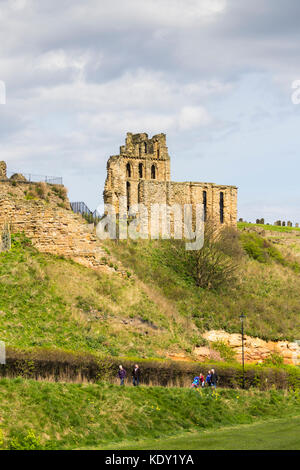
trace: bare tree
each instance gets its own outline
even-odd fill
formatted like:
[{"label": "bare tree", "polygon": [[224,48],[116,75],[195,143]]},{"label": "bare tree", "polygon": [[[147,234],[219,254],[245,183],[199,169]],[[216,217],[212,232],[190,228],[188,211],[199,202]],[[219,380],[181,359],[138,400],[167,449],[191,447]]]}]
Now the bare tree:
[{"label": "bare tree", "polygon": [[210,289],[216,289],[220,287],[234,283],[236,279],[236,275],[239,265],[239,260],[243,253],[239,240],[238,234],[230,230],[226,227],[222,229],[218,228],[208,221],[205,228],[204,246],[199,250],[186,252],[187,259],[190,273],[194,279],[197,286]]}]

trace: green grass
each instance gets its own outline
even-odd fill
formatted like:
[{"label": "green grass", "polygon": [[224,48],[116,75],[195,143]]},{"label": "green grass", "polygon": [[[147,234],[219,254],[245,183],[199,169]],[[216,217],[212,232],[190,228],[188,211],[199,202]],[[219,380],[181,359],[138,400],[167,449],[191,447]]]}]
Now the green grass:
[{"label": "green grass", "polygon": [[[57,348],[75,351],[79,350],[112,355],[130,355],[143,357],[160,356],[177,341],[181,331],[180,322],[176,323],[161,311],[159,307],[133,279],[122,278],[116,274],[109,275],[97,272],[66,259],[40,253],[32,247],[26,238],[14,235],[11,252],[0,253],[0,337],[7,345],[19,347],[32,347]],[[179,342],[185,342],[184,335]]]},{"label": "green grass", "polygon": [[[239,280],[237,284],[215,290],[198,288],[190,274],[183,243],[173,240],[108,242],[103,246],[125,265],[126,269],[136,276],[122,277],[116,273],[108,274],[94,271],[64,258],[40,253],[21,235],[13,237],[12,251],[0,254],[0,337],[7,345],[22,348],[34,347],[63,349],[73,351],[85,351],[118,357],[162,358],[169,354],[183,353],[193,358],[193,348],[207,344],[202,337],[204,330],[223,329],[231,333],[241,332],[239,316],[242,311],[247,317],[246,334],[269,340],[293,340],[299,336],[300,324],[299,308],[300,302],[300,277],[293,263],[277,248],[255,234],[254,249],[267,259],[262,262],[249,252],[240,261]],[[221,350],[221,355],[228,361],[228,351]]]},{"label": "green grass", "polygon": [[133,444],[129,442],[122,443],[113,447],[108,446],[101,449],[126,450],[212,450],[300,450],[300,416],[295,417],[273,420],[246,425],[232,426],[225,428],[183,434],[172,438],[150,439]]},{"label": "green grass", "polygon": [[299,392],[276,391],[262,392],[255,390],[248,391],[221,389],[214,393],[209,389],[199,392],[192,389],[153,387],[124,387],[108,384],[75,384],[40,382],[18,378],[16,379],[0,379],[0,432],[3,442],[3,447],[18,448],[31,444],[42,448],[57,449],[65,449],[103,447],[118,444],[125,440],[134,443],[138,440],[151,439],[163,439],[187,432],[194,432],[252,423],[277,418],[287,418],[300,415],[300,401]]},{"label": "green grass", "polygon": [[255,224],[244,222],[238,222],[237,225],[238,229],[242,229],[252,227],[259,227],[265,230],[280,232],[285,233],[283,232],[288,232],[299,231],[300,229],[299,227],[289,227],[285,226],[285,227],[273,225],[261,224]]},{"label": "green grass", "polygon": [[[184,250],[184,245],[181,241],[167,240],[140,240],[136,241],[130,240],[116,242],[110,241],[106,244],[118,259],[128,268],[134,271],[144,283],[150,286],[171,302],[182,318],[186,318],[186,328],[192,329],[195,324],[200,331],[216,329],[222,329],[231,333],[240,333],[239,315],[243,312],[247,317],[247,334],[269,340],[293,340],[299,336],[300,324],[299,308],[300,302],[300,275],[291,260],[285,260],[281,252],[268,242],[264,249],[264,239],[255,233],[254,249],[258,249],[259,255],[265,256],[262,262],[249,252],[240,260],[239,277],[238,283],[216,290],[198,288],[189,273]],[[201,340],[195,334],[194,345],[201,344]]]}]

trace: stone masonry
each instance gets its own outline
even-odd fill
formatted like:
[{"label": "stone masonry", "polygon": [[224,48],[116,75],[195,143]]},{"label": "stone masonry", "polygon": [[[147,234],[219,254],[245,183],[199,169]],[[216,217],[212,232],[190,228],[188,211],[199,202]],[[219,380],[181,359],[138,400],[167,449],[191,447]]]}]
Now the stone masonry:
[{"label": "stone masonry", "polygon": [[119,214],[119,196],[125,197],[127,201],[127,208],[138,203],[143,203],[150,212],[150,204],[161,203],[171,206],[175,204],[192,204],[194,209],[197,203],[204,205],[205,215],[205,220],[211,219],[217,225],[225,224],[234,226],[237,221],[237,186],[219,185],[213,183],[195,182],[171,182],[170,177],[170,158],[166,144],[166,134],[158,134],[149,139],[146,133],[135,134],[127,133],[125,145],[121,146],[119,155],[111,156],[107,163],[107,175],[104,192],[104,203],[113,205]]},{"label": "stone masonry", "polygon": [[[0,162],[0,230],[8,223],[12,233],[24,232],[38,250],[42,252],[69,257],[75,261],[92,268],[100,268],[106,271],[110,271],[106,261],[107,255],[95,234],[93,229],[80,215],[73,213],[70,209],[70,204],[66,195],[63,202],[53,190],[53,186],[42,183],[48,192],[46,200],[38,197],[27,199],[28,193],[38,187],[39,183],[26,184],[25,178],[17,180],[13,178],[6,178],[6,162]],[[57,184],[55,189],[60,189],[66,194],[66,188]]]}]

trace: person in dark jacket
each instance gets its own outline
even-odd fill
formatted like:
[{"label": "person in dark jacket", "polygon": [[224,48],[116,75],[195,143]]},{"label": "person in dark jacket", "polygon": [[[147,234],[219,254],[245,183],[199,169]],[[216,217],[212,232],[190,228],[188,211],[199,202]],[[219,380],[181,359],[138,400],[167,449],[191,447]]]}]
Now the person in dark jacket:
[{"label": "person in dark jacket", "polygon": [[120,379],[120,384],[121,386],[124,385],[124,381],[126,376],[126,371],[121,364],[119,367],[118,375]]},{"label": "person in dark jacket", "polygon": [[136,363],[135,366],[133,368],[132,372],[133,384],[134,386],[138,386],[140,382],[140,369],[138,365]]},{"label": "person in dark jacket", "polygon": [[214,369],[212,369],[211,372],[211,386],[215,388],[216,388],[217,383],[218,379],[217,373],[216,373]]},{"label": "person in dark jacket", "polygon": [[208,386],[211,386],[211,371],[208,371],[208,374],[207,374],[205,382],[206,382]]}]

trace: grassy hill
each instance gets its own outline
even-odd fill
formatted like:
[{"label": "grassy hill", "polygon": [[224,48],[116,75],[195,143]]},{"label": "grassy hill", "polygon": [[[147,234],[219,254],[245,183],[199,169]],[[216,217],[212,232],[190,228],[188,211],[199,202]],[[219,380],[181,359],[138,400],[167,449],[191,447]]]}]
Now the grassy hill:
[{"label": "grassy hill", "polygon": [[[115,356],[164,357],[166,351],[192,353],[194,347],[205,343],[201,335],[205,330],[222,328],[229,332],[240,332],[239,316],[242,312],[247,315],[246,334],[268,339],[286,339],[293,340],[299,336],[300,326],[300,285],[299,266],[300,238],[264,238],[254,233],[242,231],[239,238],[238,267],[235,281],[213,288],[198,287],[193,277],[183,243],[171,240],[106,242],[106,250],[120,260],[128,270],[127,279],[117,273],[107,274],[97,272],[63,258],[39,253],[23,235],[14,235],[11,252],[0,253],[0,338],[10,346],[56,348],[97,352]],[[237,255],[227,250],[226,258],[231,259]]]},{"label": "grassy hill", "polygon": [[124,387],[108,384],[73,384],[40,382],[18,378],[13,380],[0,379],[1,420],[0,425],[0,447],[12,449],[31,448],[67,449],[111,446],[115,448],[124,440],[131,441],[131,446],[139,445],[139,440],[147,438],[155,439],[170,436],[189,431],[200,431],[269,420],[276,418],[288,418],[300,415],[299,392],[283,392],[272,390],[267,392],[218,389],[217,393],[208,388],[203,391],[181,388],[147,387]]},{"label": "grassy hill", "polygon": [[122,260],[123,264],[134,271],[144,283],[156,290],[172,303],[177,312],[185,319],[187,327],[197,326],[199,332],[211,329],[223,329],[229,332],[240,332],[240,324],[239,315],[243,312],[247,317],[247,334],[269,340],[289,339],[293,340],[299,338],[300,324],[300,268],[299,259],[300,237],[280,238],[263,237],[254,232],[240,231],[238,244],[244,248],[238,259],[237,282],[223,284],[217,289],[212,289],[197,287],[189,269],[189,262],[182,241],[167,240],[151,241],[144,240],[134,241],[130,240],[115,242],[108,242],[109,248],[115,256]]},{"label": "grassy hill", "polygon": [[164,351],[173,346],[187,348],[191,343],[191,331],[184,332],[184,319],[170,313],[162,307],[169,302],[155,298],[151,290],[132,277],[124,278],[117,273],[110,275],[97,272],[66,259],[40,253],[32,247],[28,240],[19,235],[14,237],[11,251],[0,254],[0,338],[8,345],[22,347],[49,347],[96,352],[114,355],[131,355],[143,357],[164,355]]}]

